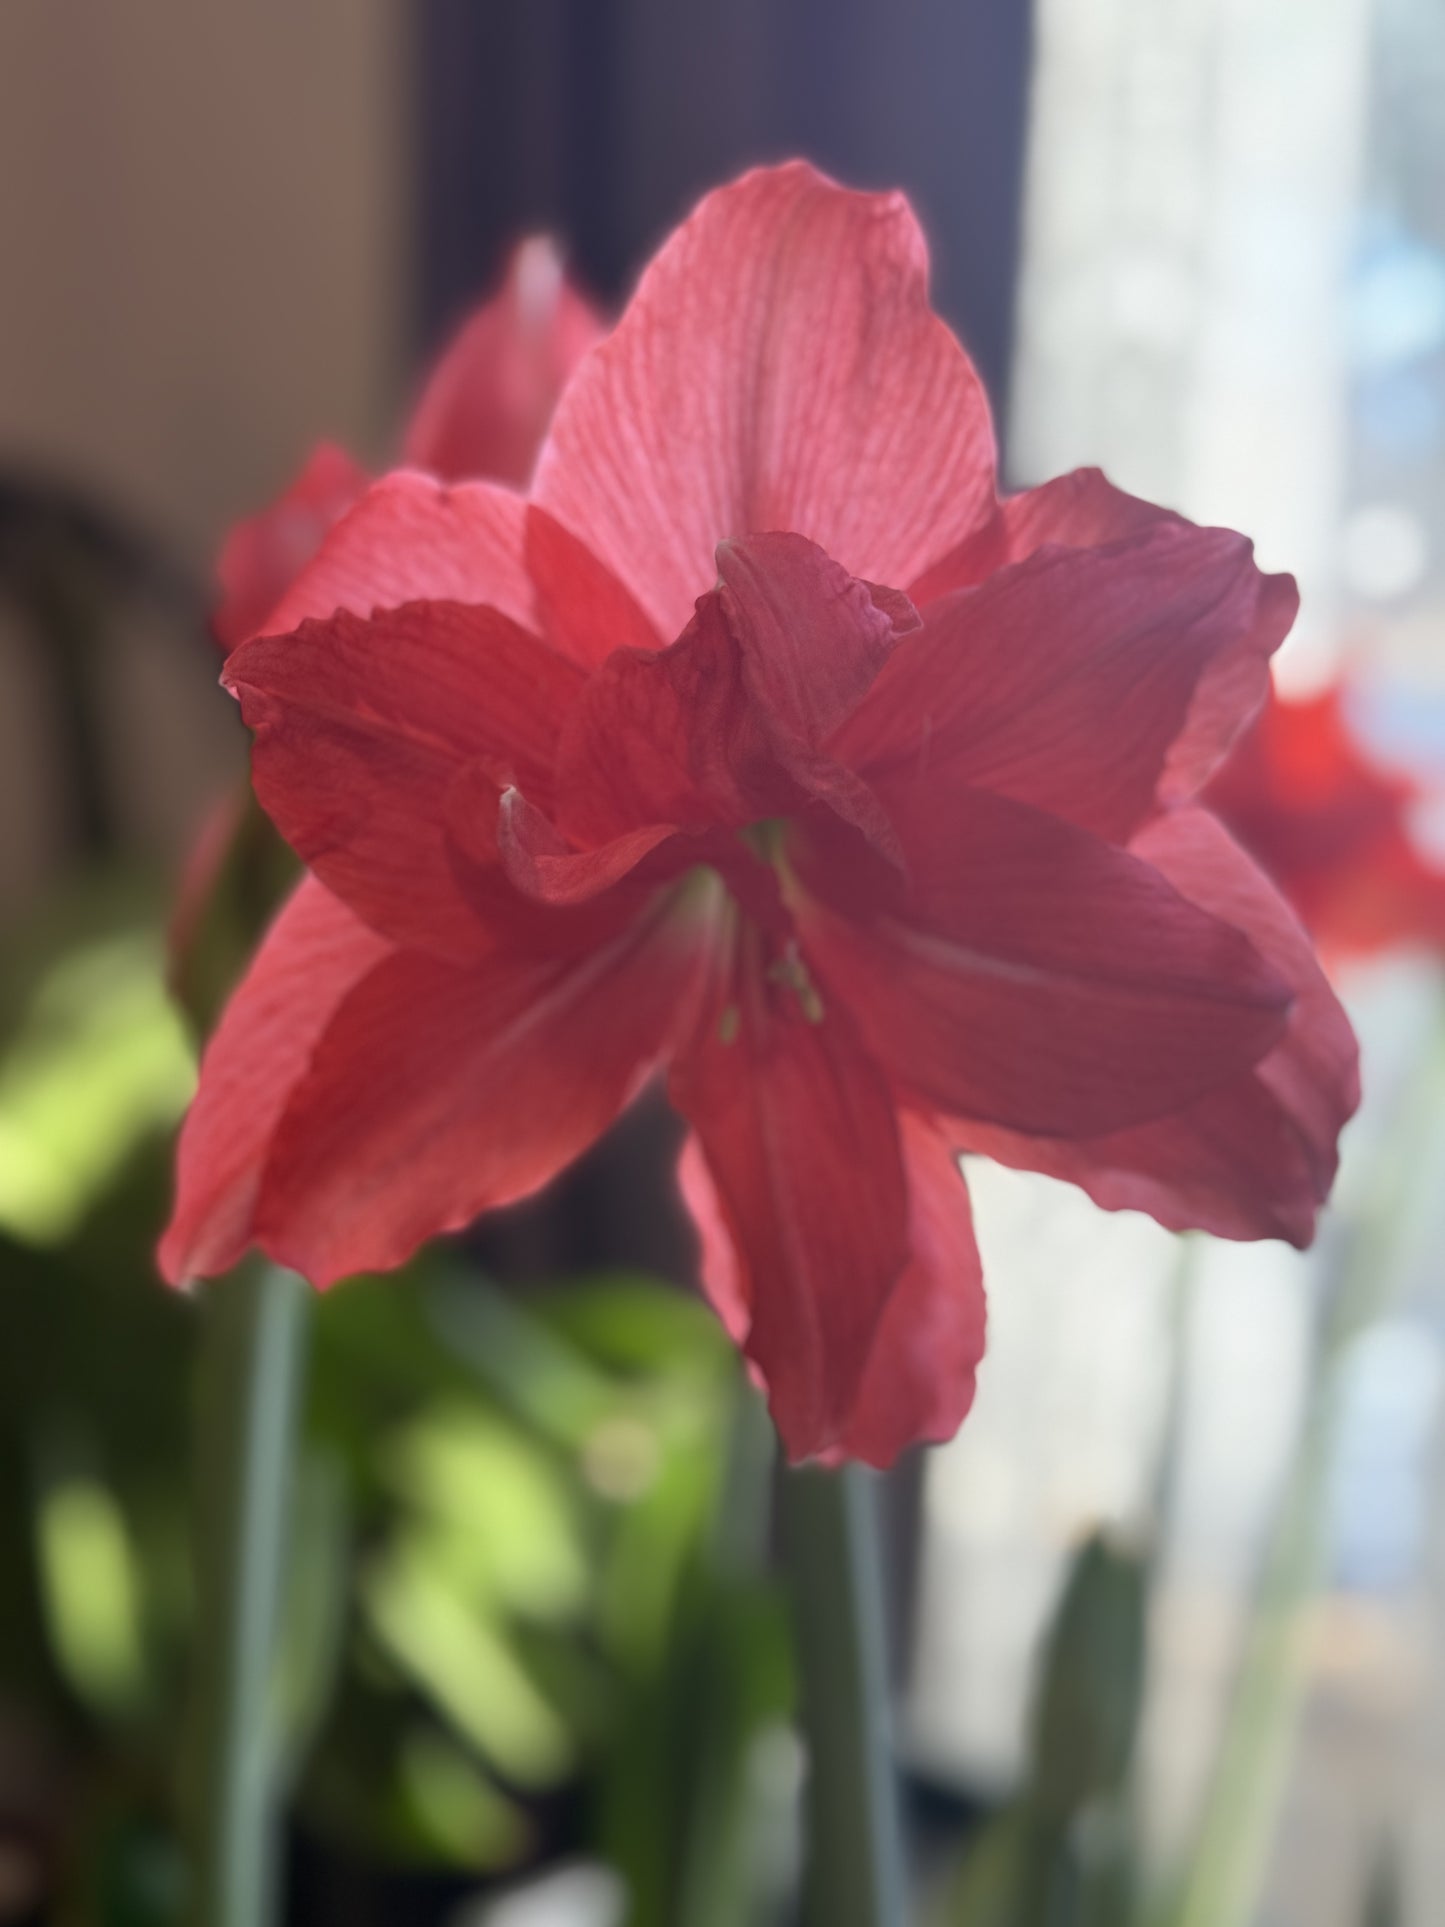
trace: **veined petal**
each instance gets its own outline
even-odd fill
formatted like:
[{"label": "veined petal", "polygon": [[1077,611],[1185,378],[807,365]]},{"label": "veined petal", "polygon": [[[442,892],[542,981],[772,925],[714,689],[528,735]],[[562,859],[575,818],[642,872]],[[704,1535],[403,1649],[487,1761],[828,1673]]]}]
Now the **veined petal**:
[{"label": "veined petal", "polygon": [[596,846],[639,828],[663,823],[697,831],[742,826],[786,811],[798,801],[798,791],[779,766],[746,689],[738,649],[721,613],[716,594],[700,598],[694,619],[675,644],[663,651],[621,650],[612,655],[586,685],[563,727],[556,769],[559,828],[578,846]]},{"label": "veined petal", "polygon": [[580,956],[610,942],[640,915],[654,897],[690,867],[708,860],[707,854],[667,826],[651,826],[588,849],[577,849],[563,838],[552,820],[514,788],[498,781],[492,765],[477,760],[460,771],[448,789],[444,809],[447,856],[457,888],[486,931],[501,933],[506,950],[542,957]]},{"label": "veined petal", "polygon": [[628,589],[580,540],[544,510],[533,504],[527,510],[525,543],[528,568],[533,579],[538,616],[544,635],[563,653],[582,663],[598,665],[618,650],[657,650],[669,639],[659,634]]},{"label": "veined petal", "polygon": [[827,804],[840,818],[856,826],[888,860],[902,867],[898,839],[888,814],[866,783],[823,750],[824,741],[861,702],[900,638],[920,627],[916,610],[901,593],[852,577],[812,542],[784,532],[744,538],[719,544],[717,605],[736,649],[754,731],[806,799]]},{"label": "veined petal", "polygon": [[617,651],[590,682],[564,732],[557,778],[562,827],[581,844],[601,842],[652,824],[671,823],[686,829],[738,828],[823,801],[896,862],[898,842],[887,814],[862,779],[822,750],[823,739],[852,711],[917,615],[905,597],[850,576],[816,545],[797,535],[776,532],[718,545],[719,588],[698,599],[692,623],[667,651]]},{"label": "veined petal", "polygon": [[301,883],[272,926],[202,1056],[199,1089],[180,1133],[175,1205],[157,1257],[164,1276],[173,1283],[226,1270],[240,1258],[248,1244],[261,1173],[275,1128],[328,1023],[350,991],[390,954],[390,946],[311,877]]},{"label": "veined petal", "polygon": [[992,512],[995,456],[986,400],[972,364],[928,303],[926,245],[903,197],[850,192],[796,162],[754,172],[706,197],[653,260],[615,331],[580,366],[560,403],[538,466],[536,497],[630,587],[662,635],[679,634],[698,594],[712,583],[714,546],[724,538],[786,528],[820,544],[853,575],[904,586]]},{"label": "veined petal", "polygon": [[368,488],[370,476],[343,448],[325,442],[312,452],[299,474],[277,498],[261,511],[233,526],[223,545],[217,571],[224,596],[213,617],[213,632],[225,652],[264,628],[267,620],[302,569],[312,560],[330,530]]},{"label": "veined petal", "polygon": [[1136,848],[1189,897],[1248,931],[1257,946],[1297,992],[1284,1037],[1257,1067],[1174,1115],[1146,1126],[1077,1141],[1033,1139],[960,1120],[953,1133],[960,1147],[1079,1184],[1102,1208],[1143,1210],[1173,1231],[1196,1228],[1233,1239],[1281,1238],[1305,1247],[1336,1171],[1338,1135],[1359,1099],[1357,1048],[1347,1019],[1315,960],[1308,938],[1273,887],[1207,812],[1184,810],[1164,815],[1138,838]]},{"label": "veined petal", "polygon": [[[690,1132],[683,1142],[677,1169],[679,1190],[699,1240],[699,1278],[704,1294],[730,1337],[741,1349],[745,1345],[751,1320],[749,1280],[697,1136]],[[753,1376],[759,1378],[754,1365]]]},{"label": "veined petal", "polygon": [[998,501],[991,516],[970,532],[956,549],[936,563],[910,587],[910,596],[919,607],[958,589],[976,586],[1000,569],[1028,558],[1046,543],[1074,549],[1098,548],[1166,526],[1193,527],[1176,513],[1117,489],[1098,468],[1081,468]]},{"label": "veined petal", "polygon": [[576,364],[605,332],[604,321],[568,281],[558,247],[547,235],[523,239],[511,253],[501,288],[467,318],[434,367],[415,408],[405,441],[405,461],[448,480],[485,477],[525,487],[560,393]]},{"label": "veined petal", "polygon": [[909,1256],[905,1271],[883,1312],[855,1404],[834,1456],[887,1467],[908,1447],[923,1442],[944,1442],[955,1435],[973,1404],[977,1371],[985,1350],[986,1312],[982,1266],[974,1236],[969,1193],[947,1136],[913,1112],[902,1112],[899,1121],[909,1199],[908,1224]]},{"label": "veined petal", "polygon": [[1161,515],[1147,532],[1101,548],[1044,548],[975,586],[929,604],[923,630],[901,642],[865,698],[830,746],[837,758],[859,772],[882,800],[906,845],[913,816],[934,811],[955,785],[986,788],[1061,816],[1108,839],[1125,842],[1158,802],[1196,786],[1248,717],[1267,685],[1267,657],[1288,630],[1296,601],[1292,580],[1261,575],[1245,538]]},{"label": "veined petal", "polygon": [[791,1458],[800,1460],[838,1447],[853,1412],[880,1322],[907,1263],[908,1200],[893,1100],[886,1081],[865,1055],[845,1015],[837,1010],[811,1022],[789,993],[756,977],[731,1019],[718,1009],[674,1063],[669,1088],[673,1102],[694,1128],[736,1264],[730,1298],[715,1278],[721,1310],[746,1306],[744,1348],[766,1383],[773,1416]]},{"label": "veined petal", "polygon": [[[921,1442],[942,1442],[954,1436],[972,1404],[985,1341],[986,1313],[981,1265],[974,1236],[968,1192],[952,1148],[941,1131],[914,1113],[901,1113],[899,1125],[908,1190],[908,1261],[882,1312],[854,1404],[836,1445],[820,1456],[831,1462],[857,1458],[878,1467],[889,1467],[903,1451]],[[747,1279],[697,1137],[687,1138],[679,1164],[679,1185],[700,1239],[702,1286],[727,1330],[740,1346],[746,1342],[750,1320]]]},{"label": "veined petal", "polygon": [[224,675],[254,733],[252,772],[257,796],[289,841],[326,885],[374,927],[401,943],[463,957],[489,945],[489,936],[455,881],[448,849],[446,801],[454,777],[475,760],[484,758],[500,783],[517,783],[545,804],[561,719],[583,684],[579,669],[496,610],[447,602],[412,603],[365,620],[343,612],[324,622],[305,622],[289,637],[255,639],[232,653]]},{"label": "veined petal", "polygon": [[587,902],[635,873],[640,865],[664,843],[680,841],[669,825],[654,825],[635,830],[593,850],[577,851],[566,843],[549,820],[513,787],[500,795],[497,834],[498,859],[512,884],[525,895],[540,903],[564,906]]},{"label": "veined petal", "polygon": [[325,619],[342,610],[361,617],[420,600],[453,601],[490,606],[525,627],[534,625],[534,596],[525,561],[525,504],[520,495],[485,481],[447,486],[424,474],[400,469],[377,480],[331,530],[314,557],[267,619],[265,634],[286,634],[308,619]]},{"label": "veined petal", "polygon": [[335,1013],[274,1134],[255,1212],[254,1236],[271,1255],[322,1286],[350,1272],[394,1267],[431,1235],[460,1228],[484,1211],[533,1193],[589,1145],[637,1093],[688,1016],[711,929],[706,905],[662,906],[603,946],[583,956],[552,958],[500,953],[465,968],[414,952],[397,951],[357,985]]},{"label": "veined petal", "polygon": [[907,598],[853,577],[817,545],[794,533],[771,533],[725,541],[717,549],[718,598],[722,614],[739,647],[744,679],[762,720],[776,739],[816,749],[852,714],[871,687],[900,637],[918,630],[920,618]]},{"label": "veined petal", "polygon": [[919,826],[906,845],[911,891],[856,898],[857,853],[845,865],[811,829],[789,844],[799,887],[792,900],[806,952],[826,988],[852,1008],[871,1050],[924,1106],[1042,1135],[1087,1136],[1167,1115],[1243,1073],[1280,1040],[1289,1006],[1289,986],[1238,929],[1187,900],[1153,864],[1023,804],[983,791],[951,794],[947,816]]}]

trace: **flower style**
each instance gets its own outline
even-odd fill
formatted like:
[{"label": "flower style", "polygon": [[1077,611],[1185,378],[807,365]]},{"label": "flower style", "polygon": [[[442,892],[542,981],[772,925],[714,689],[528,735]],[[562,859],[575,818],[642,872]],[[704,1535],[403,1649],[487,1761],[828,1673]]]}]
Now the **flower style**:
[{"label": "flower style", "polygon": [[[485,477],[521,486],[527,484],[558,397],[577,363],[604,331],[602,320],[566,279],[560,255],[550,238],[534,235],[515,246],[498,291],[469,316],[434,367],[420,395],[403,440],[404,461],[448,481]],[[296,478],[273,503],[236,526],[224,546],[218,566],[223,595],[212,622],[217,639],[226,651],[259,630],[291,583],[318,550],[327,532],[361,497],[372,479],[356,460],[335,444],[321,443]]]},{"label": "flower style", "polygon": [[617,329],[580,362],[559,403],[530,494],[397,472],[366,493],[223,675],[253,731],[257,794],[311,870],[268,936],[209,1046],[179,1150],[178,1202],[160,1254],[172,1280],[225,1269],[253,1242],[318,1283],[402,1261],[422,1239],[538,1189],[594,1139],[659,1068],[690,1130],[680,1180],[702,1236],[705,1288],[762,1379],[791,1456],[851,1454],[882,1465],[913,1441],[950,1436],[967,1412],[984,1337],[982,1279],[957,1152],[974,1150],[1074,1179],[1102,1203],[1238,1236],[1309,1240],[1356,1090],[1352,1034],[1291,911],[1196,797],[1267,687],[1267,660],[1294,618],[1294,583],[1256,571],[1249,543],[1126,497],[1090,470],[1000,501],[988,407],[969,359],[928,305],[926,247],[903,198],[849,192],[796,163],[753,173],[707,198],[652,261]]},{"label": "flower style", "polygon": [[1426,790],[1410,775],[1374,760],[1349,720],[1350,692],[1336,684],[1305,700],[1271,699],[1209,787],[1206,801],[1284,891],[1328,959],[1340,962],[1399,946],[1419,946],[1445,955],[1445,869],[1431,864],[1410,833],[1410,813],[1426,801]]}]

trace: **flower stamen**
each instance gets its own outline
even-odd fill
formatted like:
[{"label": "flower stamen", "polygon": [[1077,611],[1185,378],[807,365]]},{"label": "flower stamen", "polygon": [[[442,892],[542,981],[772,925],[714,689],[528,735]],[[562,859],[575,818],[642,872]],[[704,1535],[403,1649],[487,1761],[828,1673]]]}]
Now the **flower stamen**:
[{"label": "flower stamen", "polygon": [[768,980],[784,987],[795,995],[805,1020],[812,1024],[819,1024],[824,1020],[825,1008],[822,998],[803,958],[796,940],[792,939],[788,943],[783,953],[768,966],[766,973]]}]

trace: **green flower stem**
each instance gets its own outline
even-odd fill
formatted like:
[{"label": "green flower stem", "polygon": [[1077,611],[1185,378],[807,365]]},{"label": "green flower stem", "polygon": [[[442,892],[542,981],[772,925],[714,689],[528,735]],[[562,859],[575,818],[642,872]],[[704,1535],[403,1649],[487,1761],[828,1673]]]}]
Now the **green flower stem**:
[{"label": "green flower stem", "polygon": [[1340,1367],[1353,1341],[1388,1307],[1414,1245],[1431,1227],[1445,1153],[1445,1006],[1444,1002],[1403,1102],[1368,1166],[1361,1204],[1327,1296],[1302,1428],[1266,1553],[1257,1596],[1189,1870],[1176,1904],[1166,1915],[1171,1927],[1245,1927],[1255,1914],[1268,1851],[1283,1800],[1306,1675],[1307,1612],[1320,1583],[1327,1537],[1327,1507],[1340,1401]]},{"label": "green flower stem", "polygon": [[1242,1927],[1253,1915],[1265,1860],[1285,1788],[1292,1735],[1304,1678],[1305,1613],[1319,1573],[1335,1407],[1333,1383],[1314,1396],[1273,1533],[1186,1885],[1175,1919],[1178,1927]]},{"label": "green flower stem", "polygon": [[270,1266],[245,1269],[204,1288],[197,1421],[198,1514],[196,1532],[197,1628],[194,1673],[189,1912],[193,1927],[271,1927],[277,1916],[277,1855],[281,1799],[279,1731],[273,1687],[303,1372],[309,1289],[295,1274]]},{"label": "green flower stem", "polygon": [[804,1916],[806,1927],[903,1927],[907,1909],[897,1783],[892,1747],[886,1638],[875,1477],[856,1465],[834,1472],[808,1466],[784,1475],[784,1555],[791,1583],[802,1700],[802,1722],[808,1749],[808,1837]]}]

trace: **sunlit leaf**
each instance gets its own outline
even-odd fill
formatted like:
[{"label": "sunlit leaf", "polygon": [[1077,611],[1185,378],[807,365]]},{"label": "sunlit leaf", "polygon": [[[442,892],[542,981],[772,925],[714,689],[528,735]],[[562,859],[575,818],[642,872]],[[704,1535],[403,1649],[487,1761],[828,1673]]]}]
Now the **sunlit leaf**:
[{"label": "sunlit leaf", "polygon": [[113,1716],[133,1713],[145,1698],[146,1672],[140,1624],[139,1576],[132,1543],[123,1514],[109,1488],[92,1478],[69,1477],[52,1482],[41,1498],[37,1519],[45,1600],[54,1650],[73,1689],[99,1712]]},{"label": "sunlit leaf", "polygon": [[1073,1563],[1047,1645],[1034,1722],[1034,1748],[1029,1780],[1031,1797],[1046,1814],[1063,1822],[1119,1790],[1128,1771],[1143,1696],[1147,1578],[1144,1560],[1137,1551],[1096,1534],[1084,1544]]},{"label": "sunlit leaf", "polygon": [[521,1861],[528,1850],[533,1833],[522,1810],[498,1790],[461,1750],[432,1729],[416,1728],[404,1739],[400,1754],[401,1789],[420,1832],[446,1857],[464,1866],[503,1868]]},{"label": "sunlit leaf", "polygon": [[194,1076],[190,1050],[164,987],[160,946],[152,937],[121,934],[86,945],[57,961],[35,988],[0,1060],[0,1226],[35,1243],[55,1243],[67,1236],[139,1142],[150,1132],[175,1122],[189,1095]]},{"label": "sunlit leaf", "polygon": [[363,1577],[363,1604],[371,1629],[391,1658],[444,1709],[449,1719],[501,1775],[522,1788],[544,1788],[560,1782],[575,1766],[576,1747],[565,1723],[536,1687],[497,1623],[472,1607],[422,1545],[402,1543],[377,1560]]},{"label": "sunlit leaf", "polygon": [[489,1601],[499,1608],[550,1620],[577,1614],[586,1600],[587,1563],[575,1504],[555,1459],[512,1427],[482,1411],[449,1405],[433,1410],[387,1444],[383,1464],[388,1483],[425,1521],[425,1542],[459,1586],[480,1603]]}]

